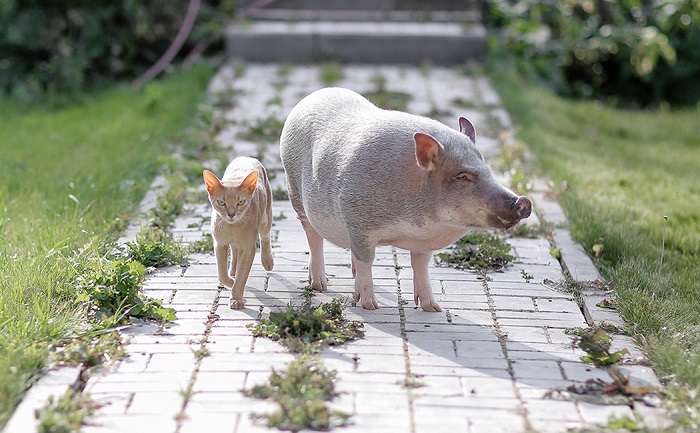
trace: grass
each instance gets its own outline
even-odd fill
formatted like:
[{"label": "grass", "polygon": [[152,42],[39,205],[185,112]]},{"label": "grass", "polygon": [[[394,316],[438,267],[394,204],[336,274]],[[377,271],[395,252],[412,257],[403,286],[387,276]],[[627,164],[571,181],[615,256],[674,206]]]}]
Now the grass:
[{"label": "grass", "polygon": [[16,103],[7,100],[0,102],[0,130],[13,132],[4,134],[0,140],[0,252],[0,364],[0,426],[4,425],[28,386],[41,375],[54,342],[76,335],[86,319],[85,309],[76,300],[78,292],[72,284],[88,263],[99,263],[108,245],[132,214],[158,168],[158,159],[188,123],[211,74],[210,68],[199,67],[187,72],[177,73],[162,81],[151,83],[143,91],[133,91],[124,86],[85,96],[80,102],[57,109],[19,107]]},{"label": "grass", "polygon": [[[692,429],[700,429],[700,400],[694,397],[700,394],[700,244],[700,122],[700,107],[682,110],[628,111],[610,108],[594,102],[579,102],[562,99],[517,75],[517,67],[496,56],[490,67],[492,78],[507,108],[519,124],[517,135],[534,152],[540,167],[558,184],[565,180],[569,187],[558,196],[570,220],[572,233],[594,259],[600,270],[616,287],[618,307],[629,329],[651,360],[656,372],[667,383],[670,396],[668,403],[674,411],[679,425]],[[663,266],[658,269],[663,250]]]}]

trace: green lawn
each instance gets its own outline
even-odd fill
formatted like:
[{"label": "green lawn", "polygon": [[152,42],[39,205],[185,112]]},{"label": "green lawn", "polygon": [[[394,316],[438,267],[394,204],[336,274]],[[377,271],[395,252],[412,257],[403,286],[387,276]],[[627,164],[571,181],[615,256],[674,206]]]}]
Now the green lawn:
[{"label": "green lawn", "polygon": [[[700,395],[700,107],[685,110],[629,111],[610,108],[597,103],[565,100],[518,76],[516,66],[502,59],[494,59],[489,68],[492,78],[517,126],[517,138],[525,142],[535,155],[539,167],[556,182],[568,181],[568,189],[559,197],[569,216],[573,235],[591,254],[593,244],[603,243],[602,257],[595,260],[606,278],[615,285],[619,298],[620,310],[629,328],[652,361],[657,374],[668,381],[672,399],[668,402],[677,410],[690,409],[680,422],[693,423],[694,428],[700,428],[700,403],[695,396]],[[660,276],[659,267],[665,226],[665,251]]]},{"label": "green lawn", "polygon": [[75,290],[70,286],[79,262],[87,256],[99,256],[132,214],[159,166],[158,160],[172,151],[168,147],[191,122],[200,97],[212,73],[210,67],[198,67],[186,72],[178,72],[139,91],[133,91],[124,86],[86,96],[81,101],[59,109],[21,108],[8,101],[0,102],[0,221],[0,398],[0,429],[4,425],[26,389],[41,373],[46,364],[51,342],[59,338],[74,335],[85,326],[83,309],[75,301]]}]

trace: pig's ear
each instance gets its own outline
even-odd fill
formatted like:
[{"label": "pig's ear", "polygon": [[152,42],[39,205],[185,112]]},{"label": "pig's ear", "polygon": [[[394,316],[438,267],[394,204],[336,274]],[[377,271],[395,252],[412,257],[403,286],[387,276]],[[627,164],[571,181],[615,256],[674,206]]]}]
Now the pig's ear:
[{"label": "pig's ear", "polygon": [[421,133],[414,133],[414,139],[416,146],[416,158],[419,166],[426,170],[433,170],[437,163],[438,158],[443,146],[439,142],[429,135]]},{"label": "pig's ear", "polygon": [[258,170],[254,170],[249,174],[248,174],[241,184],[240,187],[245,190],[250,194],[254,192],[256,187],[259,175]]},{"label": "pig's ear", "polygon": [[468,136],[472,142],[473,143],[475,144],[475,129],[473,125],[470,121],[463,117],[460,117],[459,120],[460,132]]},{"label": "pig's ear", "polygon": [[223,187],[220,181],[212,172],[208,170],[203,170],[203,176],[204,180],[207,190],[210,195],[219,189]]}]

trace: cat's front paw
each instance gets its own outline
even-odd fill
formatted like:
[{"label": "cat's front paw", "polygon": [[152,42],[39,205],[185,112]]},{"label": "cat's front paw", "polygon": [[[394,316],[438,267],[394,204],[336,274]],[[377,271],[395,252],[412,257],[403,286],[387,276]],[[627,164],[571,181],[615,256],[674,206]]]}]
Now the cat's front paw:
[{"label": "cat's front paw", "polygon": [[230,309],[243,309],[245,306],[245,302],[244,298],[240,297],[242,298],[231,298],[229,302],[229,305]]},{"label": "cat's front paw", "polygon": [[270,271],[273,269],[274,265],[274,260],[271,252],[263,252],[262,256],[261,257],[263,266],[266,271]]}]

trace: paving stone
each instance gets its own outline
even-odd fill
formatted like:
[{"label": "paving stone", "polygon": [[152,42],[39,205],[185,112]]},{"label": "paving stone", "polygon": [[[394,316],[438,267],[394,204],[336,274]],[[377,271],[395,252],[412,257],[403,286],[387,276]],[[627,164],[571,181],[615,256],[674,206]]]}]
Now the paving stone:
[{"label": "paving stone", "polygon": [[374,414],[381,415],[400,414],[408,416],[409,412],[409,399],[406,393],[399,394],[395,393],[377,392],[366,390],[363,392],[356,392],[356,410],[358,414]]},{"label": "paving stone", "polygon": [[531,421],[535,419],[540,420],[552,420],[573,421],[580,422],[581,418],[576,403],[568,401],[544,400],[533,400],[535,399],[526,401],[525,405],[528,415],[528,417]]},{"label": "paving stone", "polygon": [[181,392],[135,392],[127,409],[128,414],[150,415],[169,414],[174,417],[182,409],[183,399]]},{"label": "paving stone", "polygon": [[[364,322],[365,338],[325,350],[320,354],[327,368],[337,370],[337,390],[343,394],[332,405],[353,415],[344,432],[514,432],[525,432],[524,408],[532,428],[542,433],[607,423],[608,415],[629,413],[629,409],[543,399],[547,392],[594,378],[608,379],[607,373],[580,362],[581,351],[571,349],[566,327],[586,326],[585,318],[571,294],[556,290],[543,280],[561,281],[562,269],[550,253],[550,243],[544,236],[534,239],[509,237],[518,260],[502,272],[490,272],[484,282],[479,274],[431,264],[431,288],[443,311],[429,314],[414,306],[410,253],[389,247],[377,248],[373,272],[379,310],[365,310],[353,304],[346,309],[348,319]],[[276,265],[272,272],[263,271],[257,254],[245,292],[247,309],[229,310],[230,289],[219,290],[214,254],[192,254],[189,268],[169,267],[147,275],[144,291],[178,310],[178,319],[167,326],[141,321],[124,331],[133,339],[126,350],[133,355],[90,379],[86,388],[97,398],[112,402],[86,431],[124,433],[133,431],[176,432],[174,416],[182,406],[182,395],[194,374],[194,391],[186,406],[179,432],[266,432],[270,429],[251,420],[250,413],[274,411],[275,403],[244,397],[240,390],[267,381],[273,368],[282,371],[295,356],[278,343],[254,336],[246,325],[301,299],[302,288],[308,284],[308,244],[291,204],[284,199],[273,202],[273,214],[288,217],[274,222],[273,252]],[[412,94],[408,109],[420,114],[435,108],[446,112],[439,118],[455,129],[457,116],[465,115],[479,126],[494,121],[499,126],[476,140],[489,158],[499,158],[502,146],[501,130],[512,130],[513,124],[488,78],[463,76],[448,68],[431,67],[428,73],[417,68],[377,65],[343,65],[345,77],[337,84],[362,92],[374,90],[373,77],[380,73],[387,78],[387,88]],[[278,185],[285,187],[277,142],[252,142],[239,136],[251,125],[271,115],[282,119],[300,98],[322,86],[318,65],[295,66],[284,78],[287,86],[280,90],[280,64],[247,64],[243,76],[234,77],[234,66],[224,66],[210,84],[210,92],[223,92],[220,97],[235,97],[235,108],[223,115],[237,123],[221,132],[222,147],[231,155],[261,155]],[[324,247],[329,279],[329,289],[315,298],[318,303],[340,296],[354,297],[349,251],[326,243]],[[200,185],[201,202],[188,206],[174,225],[184,240],[198,239],[208,230],[210,206]],[[543,196],[547,183],[535,182],[537,191],[532,195],[539,218],[556,226],[567,222],[559,205]],[[623,370],[634,383],[660,385],[650,368],[639,365],[624,365]],[[615,311],[599,311],[590,305],[601,293],[588,293],[586,312],[596,320],[617,318]],[[632,359],[642,355],[629,338],[615,336],[613,348],[632,347]],[[209,353],[195,371],[194,353],[204,341]],[[406,390],[402,385],[409,368],[413,378],[425,386]],[[210,328],[206,327],[212,309],[217,315]],[[269,106],[270,99],[280,97],[281,105]]]},{"label": "paving stone", "polygon": [[223,413],[210,413],[203,417],[193,417],[186,412],[187,417],[183,421],[178,433],[194,433],[209,432],[234,433],[239,418],[239,414]]},{"label": "paving stone", "polygon": [[172,414],[144,415],[140,414],[132,415],[112,415],[99,417],[99,421],[91,425],[85,425],[81,427],[81,432],[92,433],[119,433],[143,431],[154,433],[169,433],[175,431],[176,424]]},{"label": "paving stone", "polygon": [[472,433],[488,432],[497,433],[514,433],[525,432],[525,427],[523,419],[521,417],[509,412],[504,412],[492,417],[479,418],[473,417],[468,418],[469,432]]},{"label": "paving stone", "polygon": [[536,378],[546,378],[555,380],[564,379],[560,370],[559,364],[557,361],[527,360],[519,360],[515,361],[511,361],[515,377],[519,379]]}]

